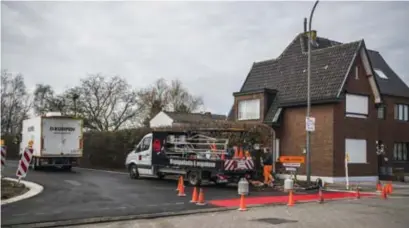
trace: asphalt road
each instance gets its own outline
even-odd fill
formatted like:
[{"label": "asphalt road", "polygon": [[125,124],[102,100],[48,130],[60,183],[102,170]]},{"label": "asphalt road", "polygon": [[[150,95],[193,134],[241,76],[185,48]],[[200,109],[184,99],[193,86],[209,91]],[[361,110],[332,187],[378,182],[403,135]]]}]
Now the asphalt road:
[{"label": "asphalt road", "polygon": [[[150,178],[131,180],[128,174],[75,168],[72,172],[53,170],[35,171],[29,170],[26,180],[35,182],[44,186],[44,191],[38,195],[28,199],[1,206],[2,225],[21,224],[86,218],[110,216],[122,216],[140,214],[146,214],[166,212],[173,212],[212,207],[211,205],[199,206],[190,203],[192,187],[186,187],[187,197],[178,197],[176,193],[176,180],[161,180]],[[237,188],[208,186],[204,188],[206,200],[233,198],[237,197]],[[14,177],[18,162],[8,161],[3,175],[7,177]],[[256,193],[259,195],[272,193]]]}]

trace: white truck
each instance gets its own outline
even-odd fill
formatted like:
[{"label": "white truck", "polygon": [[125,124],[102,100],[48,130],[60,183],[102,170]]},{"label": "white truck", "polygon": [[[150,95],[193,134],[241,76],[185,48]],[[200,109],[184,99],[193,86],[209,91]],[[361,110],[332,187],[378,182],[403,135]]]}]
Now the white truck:
[{"label": "white truck", "polygon": [[83,145],[83,121],[80,119],[68,116],[63,116],[59,113],[54,112],[48,113],[44,116],[40,116],[24,120],[23,123],[20,147],[20,156],[28,146],[29,141],[33,140],[33,157],[31,163],[31,167],[35,170],[46,166],[50,166],[59,168],[69,170],[74,166],[78,165],[78,159],[82,157]]},{"label": "white truck", "polygon": [[219,139],[200,134],[193,134],[189,132],[165,131],[153,131],[143,137],[141,141],[136,145],[135,149],[128,154],[125,163],[127,169],[131,178],[136,180],[140,176],[148,176],[160,178],[169,175],[180,175],[185,176],[190,185],[194,186],[199,185],[204,181],[224,185],[229,183],[238,182],[241,177],[251,178],[254,172],[254,162],[251,156],[244,158],[237,158],[227,151],[228,139]]}]

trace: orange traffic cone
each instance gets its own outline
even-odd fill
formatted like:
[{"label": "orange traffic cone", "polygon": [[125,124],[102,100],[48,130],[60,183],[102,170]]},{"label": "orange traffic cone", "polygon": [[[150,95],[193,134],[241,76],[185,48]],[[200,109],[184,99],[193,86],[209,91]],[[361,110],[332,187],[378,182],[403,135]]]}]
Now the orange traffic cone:
[{"label": "orange traffic cone", "polygon": [[392,184],[391,181],[388,185],[388,189],[386,190],[388,190],[388,194],[391,194],[393,190]]},{"label": "orange traffic cone", "polygon": [[192,200],[189,202],[193,203],[197,203],[198,202],[198,198],[197,187],[194,187],[193,190],[192,196]]},{"label": "orange traffic cone", "polygon": [[[180,186],[180,187],[179,191],[178,196],[182,197],[186,196],[185,192],[184,188],[185,190],[184,184],[183,186],[183,182]],[[183,178],[182,179],[183,181]]]},{"label": "orange traffic cone", "polygon": [[386,187],[385,185],[382,189],[381,195],[382,199],[387,199],[387,196]]},{"label": "orange traffic cone", "polygon": [[232,158],[238,158],[239,154],[238,153],[238,148],[236,145],[234,148],[235,153],[234,151],[234,157]]},{"label": "orange traffic cone", "polygon": [[323,189],[319,188],[318,197],[319,195],[319,201],[317,201],[321,204],[324,203],[324,199],[323,195],[322,190]]},{"label": "orange traffic cone", "polygon": [[179,176],[178,181],[178,182],[177,186],[176,191],[180,191],[180,189],[182,182],[182,176]]},{"label": "orange traffic cone", "polygon": [[244,156],[243,153],[243,149],[241,146],[239,149],[239,157],[241,160]]},{"label": "orange traffic cone", "polygon": [[293,191],[291,190],[290,189],[289,194],[288,202],[287,206],[294,206]]},{"label": "orange traffic cone", "polygon": [[381,192],[382,190],[382,186],[379,180],[378,181],[376,189],[377,187],[377,191]]},{"label": "orange traffic cone", "polygon": [[358,186],[356,189],[356,199],[360,199],[360,191]]},{"label": "orange traffic cone", "polygon": [[244,194],[241,194],[240,202],[240,206],[238,210],[241,211],[247,211],[246,205],[245,202],[245,198]]},{"label": "orange traffic cone", "polygon": [[206,205],[205,201],[204,200],[204,193],[201,187],[199,192],[198,203],[197,201],[196,205]]}]

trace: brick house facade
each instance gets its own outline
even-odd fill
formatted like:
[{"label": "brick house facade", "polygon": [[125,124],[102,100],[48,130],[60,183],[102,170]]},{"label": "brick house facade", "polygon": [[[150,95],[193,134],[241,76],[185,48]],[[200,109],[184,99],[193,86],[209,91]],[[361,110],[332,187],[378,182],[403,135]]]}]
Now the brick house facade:
[{"label": "brick house facade", "polygon": [[[380,54],[367,49],[363,40],[344,44],[317,36],[312,53],[311,99],[311,116],[316,118],[315,130],[311,135],[311,172],[313,180],[319,177],[330,183],[345,181],[344,161],[346,152],[350,155],[349,174],[351,181],[376,181],[380,175],[389,178],[391,174],[382,175],[385,170],[402,168],[409,173],[409,121],[396,120],[395,104],[409,104],[409,89],[391,69],[380,61]],[[261,62],[254,63],[240,91],[233,94],[235,98],[233,106],[229,115],[230,120],[268,123],[276,132],[274,151],[275,157],[286,155],[304,155],[306,138],[305,125],[306,105],[307,33],[301,33],[295,38],[278,58]],[[305,164],[298,169],[299,179],[305,179]],[[377,155],[377,141],[383,145],[385,154]],[[407,119],[408,112],[404,106],[397,110]],[[379,72],[373,69],[381,70],[390,76],[386,79],[380,77]],[[277,162],[275,166],[276,171],[282,170],[281,164]],[[398,94],[389,91],[396,91],[397,83],[400,89]],[[400,146],[395,143],[406,143],[407,147]],[[395,160],[400,153],[400,161]]]}]

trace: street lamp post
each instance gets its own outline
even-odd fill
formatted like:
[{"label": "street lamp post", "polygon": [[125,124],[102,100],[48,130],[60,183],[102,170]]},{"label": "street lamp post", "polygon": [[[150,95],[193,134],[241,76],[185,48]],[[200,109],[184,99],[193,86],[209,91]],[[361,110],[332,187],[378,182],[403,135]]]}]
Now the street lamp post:
[{"label": "street lamp post", "polygon": [[[311,50],[312,34],[312,30],[311,28],[313,15],[317,5],[320,2],[317,0],[314,5],[311,11],[309,19],[308,48],[308,65],[307,86],[307,112],[306,116],[308,120],[310,116],[311,106],[311,93],[310,89],[311,71]],[[306,136],[306,165],[307,183],[310,184],[311,182],[311,157],[310,144],[311,132],[307,129]]]},{"label": "street lamp post", "polygon": [[72,97],[74,105],[74,116],[77,117],[77,102],[76,104],[78,97],[79,99],[79,94],[75,93],[72,95]]}]

